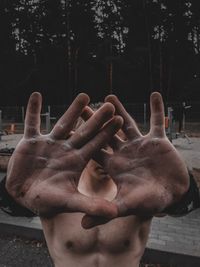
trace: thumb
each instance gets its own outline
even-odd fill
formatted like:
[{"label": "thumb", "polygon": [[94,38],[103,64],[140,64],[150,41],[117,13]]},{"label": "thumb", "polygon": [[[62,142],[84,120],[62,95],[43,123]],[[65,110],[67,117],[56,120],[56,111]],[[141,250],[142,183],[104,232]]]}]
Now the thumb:
[{"label": "thumb", "polygon": [[105,224],[114,218],[108,218],[97,216],[84,215],[82,219],[82,220],[81,224],[83,228],[88,229],[89,229],[96,226],[100,225]]},{"label": "thumb", "polygon": [[109,219],[115,218],[117,216],[118,212],[117,206],[113,203],[101,198],[95,197],[89,197],[82,194],[78,192],[78,193],[73,195],[72,197],[70,207],[71,205],[71,210],[82,212],[90,216],[101,217]]}]

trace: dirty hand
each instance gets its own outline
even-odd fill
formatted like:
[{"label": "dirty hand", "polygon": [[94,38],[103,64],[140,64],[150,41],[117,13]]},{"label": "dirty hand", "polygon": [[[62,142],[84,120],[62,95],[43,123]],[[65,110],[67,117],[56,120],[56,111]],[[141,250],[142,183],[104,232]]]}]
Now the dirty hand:
[{"label": "dirty hand", "polygon": [[[116,96],[112,95],[107,97],[106,100],[114,105],[117,112],[124,120],[124,124],[122,128],[125,135],[125,140],[122,140],[119,136],[115,136],[110,146],[114,149],[112,154],[104,150],[97,154],[96,158],[117,184],[118,190],[117,197],[112,201],[118,206],[118,216],[136,215],[143,216],[152,216],[163,211],[167,207],[180,200],[184,193],[188,190],[189,182],[189,175],[185,164],[174,147],[169,141],[165,134],[164,115],[164,108],[162,98],[159,93],[153,93],[150,100],[151,112],[150,130],[148,134],[142,135],[135,122],[127,112]],[[108,220],[93,218],[89,216],[84,216],[82,223],[83,227],[89,228],[97,224],[105,223]],[[92,111],[87,110],[88,113]]]},{"label": "dirty hand", "polygon": [[118,116],[113,116],[114,112],[114,106],[109,103],[104,104],[101,109],[97,112],[83,125],[71,134],[72,129],[78,118],[89,101],[89,97],[84,94],[78,95],[66,112],[59,120],[49,134],[43,136],[40,132],[40,116],[42,100],[40,93],[33,93],[30,98],[28,103],[25,122],[25,131],[22,139],[17,146],[9,162],[6,183],[6,187],[9,193],[17,202],[33,211],[42,217],[49,217],[61,212],[82,212],[92,215],[99,215],[111,218],[111,217],[116,216],[117,210],[115,205],[104,200],[96,198],[91,199],[78,192],[77,187],[80,176],[87,163],[96,151],[97,152],[118,130],[122,124],[122,119]]}]

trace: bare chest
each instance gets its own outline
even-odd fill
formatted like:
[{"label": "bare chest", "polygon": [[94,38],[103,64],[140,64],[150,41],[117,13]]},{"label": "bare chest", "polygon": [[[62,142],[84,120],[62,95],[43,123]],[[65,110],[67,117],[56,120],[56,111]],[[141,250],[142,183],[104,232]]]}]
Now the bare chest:
[{"label": "bare chest", "polygon": [[59,247],[62,251],[65,250],[71,252],[82,254],[101,252],[102,253],[116,253],[131,250],[140,250],[146,244],[146,240],[148,236],[150,223],[143,222],[135,216],[131,216],[123,218],[119,218],[115,219],[108,223],[104,225],[88,230],[83,229],[81,225],[82,214],[78,213],[74,214],[67,214],[59,215],[56,219],[56,227],[53,231],[53,240],[54,246]]}]

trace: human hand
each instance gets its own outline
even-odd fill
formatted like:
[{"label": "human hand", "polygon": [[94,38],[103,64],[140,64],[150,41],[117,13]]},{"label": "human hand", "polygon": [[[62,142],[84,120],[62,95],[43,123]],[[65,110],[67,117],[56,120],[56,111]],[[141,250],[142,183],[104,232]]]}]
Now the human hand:
[{"label": "human hand", "polygon": [[[164,117],[164,108],[162,98],[159,93],[153,93],[150,100],[151,108],[151,125],[149,133],[143,136],[139,130],[135,122],[126,111],[115,95],[107,96],[106,100],[114,105],[117,112],[124,120],[123,131],[127,140],[122,140],[119,136],[115,136],[111,144],[113,149],[113,153],[103,150],[97,154],[96,158],[117,184],[118,192],[116,198],[112,201],[118,206],[118,216],[136,215],[143,216],[152,216],[163,211],[167,207],[180,200],[183,195],[187,190],[189,185],[189,175],[185,164],[174,147],[169,141],[165,134]],[[108,221],[101,218],[93,218],[89,216],[84,216],[82,223],[83,227],[89,228],[95,225],[104,223]],[[91,110],[86,109],[87,116],[91,116]]]},{"label": "human hand", "polygon": [[107,103],[97,112],[83,125],[72,134],[71,131],[78,118],[89,101],[89,97],[84,94],[78,95],[66,112],[59,120],[49,134],[43,136],[40,132],[40,116],[42,100],[40,93],[33,93],[30,97],[27,107],[24,136],[17,146],[9,162],[6,183],[6,188],[9,193],[17,202],[33,211],[42,217],[49,217],[62,212],[83,212],[87,214],[94,215],[99,214],[106,217],[111,217],[116,216],[117,210],[115,205],[104,200],[96,198],[91,199],[78,192],[77,187],[80,176],[87,163],[96,151],[97,152],[118,130],[122,124],[122,119],[118,116],[113,116],[114,112],[114,108],[112,104]]}]

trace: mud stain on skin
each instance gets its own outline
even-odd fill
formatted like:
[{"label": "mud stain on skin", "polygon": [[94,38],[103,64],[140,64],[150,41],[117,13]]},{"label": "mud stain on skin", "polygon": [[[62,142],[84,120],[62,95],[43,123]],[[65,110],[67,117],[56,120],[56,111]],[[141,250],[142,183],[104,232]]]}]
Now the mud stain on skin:
[{"label": "mud stain on skin", "polygon": [[71,241],[67,241],[66,246],[67,249],[72,249],[74,246],[73,242]]},{"label": "mud stain on skin", "polygon": [[125,240],[124,242],[124,246],[127,248],[130,247],[130,240]]}]

